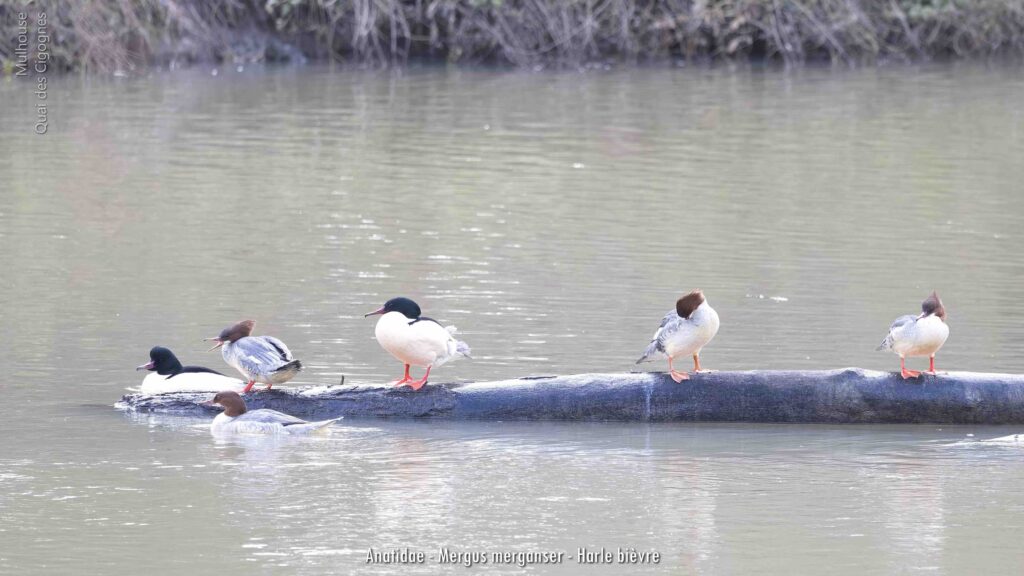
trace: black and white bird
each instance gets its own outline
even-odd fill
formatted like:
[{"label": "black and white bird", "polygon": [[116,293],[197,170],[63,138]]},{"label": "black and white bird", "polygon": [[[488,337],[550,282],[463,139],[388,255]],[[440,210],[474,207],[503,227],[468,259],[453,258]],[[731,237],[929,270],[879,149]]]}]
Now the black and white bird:
[{"label": "black and white bird", "polygon": [[157,345],[150,350],[150,362],[137,367],[136,370],[147,370],[151,372],[144,379],[139,391],[145,394],[158,394],[174,392],[216,392],[225,390],[242,391],[246,384],[239,379],[229,377],[206,367],[196,366],[183,366],[171,350]]},{"label": "black and white bird", "polygon": [[[419,390],[426,382],[432,368],[438,367],[460,356],[469,357],[471,350],[467,344],[454,338],[453,334],[458,330],[453,326],[444,327],[435,320],[421,315],[421,310],[417,303],[410,299],[402,297],[389,299],[381,308],[363,316],[382,315],[375,326],[375,336],[381,346],[394,357],[403,363],[405,368],[404,377],[394,382],[396,386],[408,385],[414,390]],[[426,372],[422,379],[416,380],[410,376],[410,366],[426,367]]]}]

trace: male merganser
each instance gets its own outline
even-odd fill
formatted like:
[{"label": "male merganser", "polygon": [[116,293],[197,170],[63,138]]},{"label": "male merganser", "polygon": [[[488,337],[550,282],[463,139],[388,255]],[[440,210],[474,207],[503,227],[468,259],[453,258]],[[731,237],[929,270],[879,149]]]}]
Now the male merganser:
[{"label": "male merganser", "polygon": [[678,383],[689,378],[688,373],[675,371],[672,361],[678,356],[692,355],[695,373],[703,372],[699,360],[700,350],[711,341],[718,331],[720,323],[717,313],[707,302],[701,290],[694,290],[677,300],[675,311],[669,312],[663,319],[651,342],[640,359],[635,363],[639,364],[655,355],[668,358],[671,377]]},{"label": "male merganser", "polygon": [[[365,314],[364,317],[381,314],[375,329],[375,335],[380,345],[394,357],[404,363],[405,369],[404,377],[394,382],[396,387],[408,383],[413,390],[419,390],[426,382],[432,367],[437,367],[459,356],[470,357],[470,348],[465,342],[459,341],[452,336],[457,330],[454,326],[444,327],[435,320],[421,315],[420,307],[411,299],[400,297],[389,300],[378,310]],[[410,365],[425,367],[427,371],[421,380],[414,380],[410,375]]]},{"label": "male merganser", "polygon": [[890,327],[887,335],[877,349],[892,351],[900,356],[902,377],[905,379],[919,377],[922,372],[905,369],[905,358],[909,356],[929,356],[930,361],[929,374],[935,375],[935,354],[942,347],[949,335],[949,328],[945,321],[946,316],[944,306],[935,291],[921,305],[922,312],[919,316],[907,315],[897,318]]},{"label": "male merganser", "polygon": [[211,424],[211,430],[214,434],[233,433],[266,434],[307,434],[322,429],[342,418],[310,422],[270,409],[247,410],[244,400],[235,391],[225,391],[217,394],[207,405],[220,405],[224,407],[224,411],[217,415]]},{"label": "male merganser", "polygon": [[219,342],[210,351],[222,347],[222,354],[224,361],[240,372],[248,382],[243,392],[248,393],[257,381],[266,384],[266,390],[270,390],[273,384],[282,384],[293,378],[302,368],[301,362],[293,358],[292,354],[286,345],[278,339],[271,336],[250,336],[255,320],[245,320],[223,330],[218,337],[204,339]]},{"label": "male merganser", "polygon": [[159,346],[151,348],[149,355],[152,361],[136,368],[136,370],[146,370],[154,372],[145,377],[139,391],[145,394],[157,394],[173,392],[215,392],[225,390],[241,391],[246,384],[235,378],[231,378],[208,368],[196,366],[183,366],[170,349]]}]

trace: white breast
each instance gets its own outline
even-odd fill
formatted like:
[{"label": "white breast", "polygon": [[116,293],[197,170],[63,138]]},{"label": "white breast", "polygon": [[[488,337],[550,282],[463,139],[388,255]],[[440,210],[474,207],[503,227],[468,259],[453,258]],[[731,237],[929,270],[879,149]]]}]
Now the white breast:
[{"label": "white breast", "polygon": [[231,428],[230,424],[234,421],[235,417],[229,417],[221,411],[214,419],[211,423],[211,431],[215,433],[229,432]]},{"label": "white breast", "polygon": [[222,357],[227,364],[237,370],[246,380],[253,379],[255,375],[251,374],[246,370],[244,369],[239,361],[240,352],[233,343],[229,342],[224,344],[221,348]]},{"label": "white breast", "polygon": [[170,378],[153,372],[146,376],[140,388],[140,392],[146,394],[160,394],[176,392],[212,392],[231,391],[240,392],[245,388],[245,383],[236,378],[210,373],[183,373]]},{"label": "white breast", "polygon": [[948,325],[937,316],[931,315],[905,325],[894,331],[892,348],[897,353],[903,356],[930,356],[938,351],[948,338],[949,330]]},{"label": "white breast", "polygon": [[673,358],[681,356],[697,354],[713,339],[719,328],[720,322],[716,311],[705,301],[691,315],[688,321],[684,322],[664,343],[667,355]]},{"label": "white breast", "polygon": [[248,420],[244,418],[230,417],[222,412],[216,416],[211,424],[211,432],[215,434],[256,434],[267,435],[288,434],[287,429],[278,423],[255,421]]},{"label": "white breast", "polygon": [[448,341],[452,339],[448,331],[436,323],[429,321],[420,321],[410,325],[410,320],[399,312],[388,312],[381,317],[375,328],[375,336],[382,347],[397,359],[404,363],[422,367],[433,366],[439,360],[448,359]]}]

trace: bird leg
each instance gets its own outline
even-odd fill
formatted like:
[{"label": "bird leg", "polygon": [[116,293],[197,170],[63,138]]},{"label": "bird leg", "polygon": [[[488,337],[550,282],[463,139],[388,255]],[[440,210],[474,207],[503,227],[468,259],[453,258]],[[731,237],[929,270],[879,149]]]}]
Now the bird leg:
[{"label": "bird leg", "polygon": [[270,384],[269,382],[264,390],[264,391],[268,391],[271,390],[272,386],[271,382]]},{"label": "bird leg", "polygon": [[255,384],[255,380],[249,380],[246,386],[243,391],[243,394],[248,393],[249,393]]},{"label": "bird leg", "polygon": [[906,369],[905,364],[905,358],[901,355],[901,376],[905,379],[914,378],[919,377],[921,373],[919,371],[911,370]]},{"label": "bird leg", "polygon": [[702,373],[713,372],[710,370],[705,370],[701,367],[699,359],[699,354],[693,354],[694,368],[695,373]]},{"label": "bird leg", "polygon": [[674,369],[673,364],[673,360],[670,356],[668,360],[670,371],[670,375],[673,380],[678,383],[689,379],[689,375],[684,372],[678,372]]},{"label": "bird leg", "polygon": [[394,386],[397,387],[401,386],[412,380],[410,373],[410,365],[405,363],[405,370],[404,377],[400,379],[393,382]]},{"label": "bird leg", "polygon": [[933,354],[931,357],[930,355],[930,361],[929,370],[926,372],[931,375],[936,375],[935,362],[935,358]]},{"label": "bird leg", "polygon": [[408,384],[414,391],[416,391],[423,387],[426,383],[430,372],[431,366],[428,366],[425,374],[421,380],[415,381]]}]

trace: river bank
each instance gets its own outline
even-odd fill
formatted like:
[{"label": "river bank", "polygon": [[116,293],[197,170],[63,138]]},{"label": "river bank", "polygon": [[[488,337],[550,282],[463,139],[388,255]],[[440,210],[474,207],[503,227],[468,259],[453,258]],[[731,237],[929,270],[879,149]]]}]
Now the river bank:
[{"label": "river bank", "polygon": [[37,35],[41,15],[45,15],[49,65],[55,69],[113,73],[152,65],[176,67],[199,63],[342,61],[374,65],[399,64],[415,59],[456,63],[483,63],[524,67],[566,67],[646,61],[775,61],[795,64],[812,61],[854,64],[1013,56],[1024,54],[1024,4],[1019,0],[891,0],[885,3],[862,0],[743,0],[703,2],[687,0],[514,0],[429,0],[357,0],[335,4],[304,0],[142,0],[130,3],[111,0],[54,0],[43,6],[0,5],[0,60],[6,73],[14,73],[21,58],[28,62],[39,57]]}]

